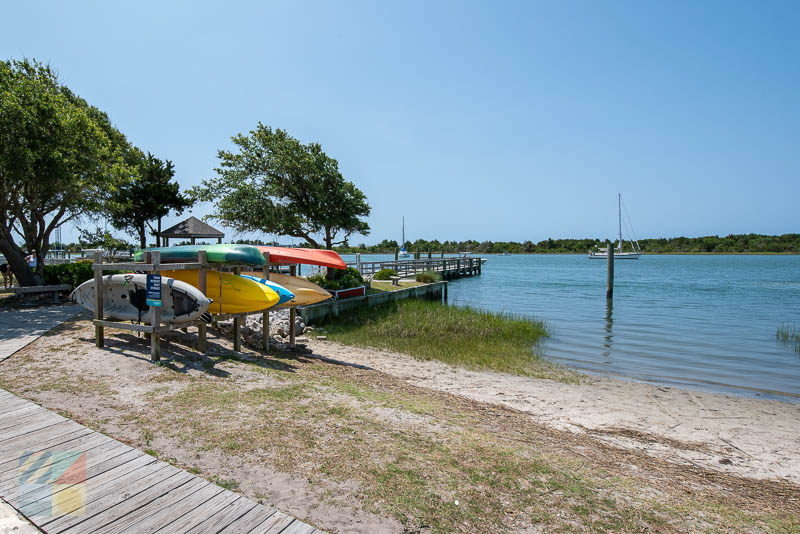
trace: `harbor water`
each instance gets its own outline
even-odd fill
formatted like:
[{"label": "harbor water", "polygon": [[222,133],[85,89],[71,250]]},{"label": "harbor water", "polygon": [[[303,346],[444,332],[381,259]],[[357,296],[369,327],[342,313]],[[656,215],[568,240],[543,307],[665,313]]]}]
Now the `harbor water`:
[{"label": "harbor water", "polygon": [[[614,302],[606,301],[606,261],[589,260],[585,255],[489,255],[482,275],[451,281],[448,301],[454,305],[466,305],[543,319],[552,334],[537,350],[545,357],[587,372],[625,377],[640,381],[740,395],[800,402],[800,352],[778,340],[775,334],[782,323],[800,325],[800,256],[768,255],[645,255],[637,260],[618,260],[615,264]],[[364,262],[391,258],[383,255],[362,255]]]}]

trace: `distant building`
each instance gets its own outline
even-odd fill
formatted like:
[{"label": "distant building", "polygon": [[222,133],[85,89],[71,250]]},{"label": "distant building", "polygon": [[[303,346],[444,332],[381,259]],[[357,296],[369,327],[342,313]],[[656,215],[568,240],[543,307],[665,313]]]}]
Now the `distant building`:
[{"label": "distant building", "polygon": [[158,234],[162,240],[162,246],[169,246],[169,239],[189,240],[194,245],[196,239],[217,239],[217,243],[222,243],[225,234],[206,223],[193,216],[191,216],[186,219],[167,229]]}]

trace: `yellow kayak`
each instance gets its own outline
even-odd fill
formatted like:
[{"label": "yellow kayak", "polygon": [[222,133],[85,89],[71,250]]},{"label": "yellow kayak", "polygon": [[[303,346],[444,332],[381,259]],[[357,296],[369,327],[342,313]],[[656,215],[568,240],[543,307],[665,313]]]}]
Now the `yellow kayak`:
[{"label": "yellow kayak", "polygon": [[[232,314],[260,312],[272,307],[279,302],[279,295],[268,287],[253,280],[229,273],[221,273],[221,284],[219,271],[207,270],[207,287],[206,296],[214,301],[208,306],[208,312],[214,314]],[[174,271],[164,271],[161,275],[189,283],[195,287],[199,287],[198,278],[199,270],[176,270]]]},{"label": "yellow kayak", "polygon": [[303,278],[281,274],[274,273],[270,273],[269,279],[283,287],[294,294],[294,298],[277,306],[279,308],[291,307],[309,305],[331,298],[332,296],[329,292],[317,285]]}]

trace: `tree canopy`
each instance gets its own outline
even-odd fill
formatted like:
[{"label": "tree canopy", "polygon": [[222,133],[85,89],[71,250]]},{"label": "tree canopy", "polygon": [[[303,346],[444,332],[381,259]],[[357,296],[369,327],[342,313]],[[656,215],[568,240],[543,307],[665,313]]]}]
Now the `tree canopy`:
[{"label": "tree canopy", "polygon": [[[59,225],[88,213],[101,211],[116,188],[132,179],[136,172],[131,163],[132,148],[123,135],[113,127],[107,115],[84,101],[60,83],[55,72],[46,64],[27,60],[0,61],[0,248],[22,285],[43,284],[43,265],[51,233]],[[29,253],[35,254],[38,258],[36,271],[30,271],[23,258]],[[20,237],[22,245],[14,241]]]},{"label": "tree canopy", "polygon": [[[171,181],[175,176],[174,166],[170,160],[163,161],[149,153],[137,158],[136,167],[139,173],[134,179],[120,186],[111,196],[107,209],[112,225],[116,228],[137,235],[141,249],[147,246],[147,229],[157,237],[157,245],[160,245],[161,219],[174,210],[179,214],[194,203],[191,198],[180,193],[179,183]],[[152,225],[152,221],[158,221],[155,229]]]},{"label": "tree canopy", "polygon": [[236,151],[219,150],[218,155],[220,162],[216,176],[204,182],[193,191],[200,200],[215,202],[215,211],[211,217],[239,231],[258,231],[302,238],[312,247],[330,249],[337,245],[346,243],[351,234],[369,234],[369,225],[361,218],[369,215],[370,209],[365,196],[354,184],[343,177],[336,160],[326,155],[318,143],[304,144],[292,137],[284,130],[271,128],[260,123],[249,135],[239,134],[232,138]]}]

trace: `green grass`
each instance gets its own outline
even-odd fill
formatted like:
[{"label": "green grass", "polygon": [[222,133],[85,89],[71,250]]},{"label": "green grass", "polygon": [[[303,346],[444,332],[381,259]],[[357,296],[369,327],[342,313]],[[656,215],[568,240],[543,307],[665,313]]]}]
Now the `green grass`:
[{"label": "green grass", "polygon": [[543,322],[511,315],[443,305],[437,302],[417,300],[404,300],[378,307],[359,310],[330,320],[324,324],[328,339],[346,344],[372,347],[402,352],[422,360],[436,360],[473,369],[484,369],[535,377],[552,378],[575,381],[575,375],[541,358],[536,351],[537,343],[549,335]]},{"label": "green grass", "polygon": [[788,324],[783,324],[777,329],[776,338],[787,346],[791,348],[796,352],[800,353],[800,326],[786,323]]}]

